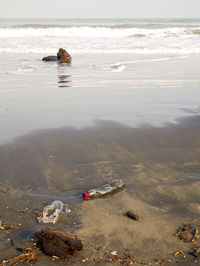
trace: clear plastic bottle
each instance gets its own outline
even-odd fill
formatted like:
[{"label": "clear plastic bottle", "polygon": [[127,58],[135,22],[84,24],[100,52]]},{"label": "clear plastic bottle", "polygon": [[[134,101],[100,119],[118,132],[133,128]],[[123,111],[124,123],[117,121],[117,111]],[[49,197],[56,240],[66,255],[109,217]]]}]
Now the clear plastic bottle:
[{"label": "clear plastic bottle", "polygon": [[64,204],[60,201],[56,200],[51,205],[47,205],[43,210],[43,216],[41,220],[44,223],[51,223],[55,224],[57,221],[60,215],[63,211],[68,212],[72,211]]},{"label": "clear plastic bottle", "polygon": [[125,184],[124,184],[122,180],[116,180],[109,183],[97,188],[91,189],[89,191],[85,192],[82,194],[82,198],[86,200],[87,199],[88,199],[105,195],[106,194],[113,192],[120,189],[124,187]]}]

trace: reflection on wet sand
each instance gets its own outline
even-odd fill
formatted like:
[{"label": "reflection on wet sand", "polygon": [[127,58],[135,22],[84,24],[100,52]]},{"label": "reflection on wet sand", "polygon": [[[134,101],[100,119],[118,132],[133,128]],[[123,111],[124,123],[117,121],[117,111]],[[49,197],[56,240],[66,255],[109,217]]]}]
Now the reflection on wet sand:
[{"label": "reflection on wet sand", "polygon": [[[161,128],[146,126],[138,128],[131,128],[112,122],[100,122],[94,127],[79,130],[71,128],[44,130],[19,138],[14,142],[0,147],[0,200],[5,203],[0,207],[1,217],[4,223],[9,225],[15,223],[16,227],[13,233],[8,234],[3,232],[0,244],[0,259],[15,253],[14,249],[23,238],[23,245],[26,245],[30,238],[30,234],[44,226],[37,223],[32,211],[36,208],[42,210],[45,205],[50,204],[52,200],[59,199],[68,204],[72,212],[61,216],[55,227],[69,233],[76,233],[84,242],[84,251],[73,260],[76,265],[81,265],[83,255],[91,261],[111,250],[116,250],[120,252],[126,248],[141,262],[147,263],[151,262],[156,258],[160,259],[170,257],[178,250],[184,251],[184,255],[193,247],[193,243],[186,244],[175,236],[175,232],[180,225],[190,223],[196,225],[200,224],[200,203],[199,199],[200,183],[199,177],[200,173],[200,117],[196,116],[186,120],[182,120],[179,124]],[[80,203],[81,193],[93,187],[97,187],[115,179],[122,179],[126,185],[123,191],[106,197]],[[141,217],[140,221],[135,222],[123,215],[129,209]],[[29,208],[26,214],[19,214],[15,210]],[[14,247],[7,242],[7,238],[12,238],[15,243]],[[44,264],[51,263],[51,259],[45,257]],[[28,237],[24,237],[24,232],[29,232]],[[195,244],[199,245],[200,241],[196,240]]]},{"label": "reflection on wet sand", "polygon": [[71,79],[71,76],[69,75],[58,75],[58,87],[60,88],[71,87],[70,83],[71,81],[70,77]]},{"label": "reflection on wet sand", "polygon": [[58,65],[58,87],[60,88],[71,87],[70,83],[71,81],[71,75],[65,73],[70,70],[71,64],[61,64],[63,65]]}]

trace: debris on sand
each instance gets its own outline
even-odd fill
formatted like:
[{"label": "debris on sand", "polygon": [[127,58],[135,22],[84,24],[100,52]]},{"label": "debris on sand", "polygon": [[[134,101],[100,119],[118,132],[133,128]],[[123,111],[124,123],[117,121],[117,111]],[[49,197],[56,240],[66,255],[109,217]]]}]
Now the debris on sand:
[{"label": "debris on sand", "polygon": [[132,211],[127,211],[125,215],[134,220],[138,220],[141,218],[139,216],[134,214]]},{"label": "debris on sand", "polygon": [[116,256],[117,256],[117,251],[113,251],[112,250],[111,255]]},{"label": "debris on sand", "polygon": [[83,193],[82,196],[83,199],[86,200],[91,199],[89,198],[94,198],[106,195],[110,193],[115,192],[122,189],[125,185],[123,181],[121,180],[116,180],[96,188],[88,190],[88,191]]},{"label": "debris on sand", "polygon": [[174,256],[181,255],[179,254],[184,254],[183,251],[178,251],[174,253]]},{"label": "debris on sand", "polygon": [[5,227],[1,220],[0,221],[0,230],[4,230],[5,228]]},{"label": "debris on sand", "polygon": [[197,237],[199,232],[198,227],[195,227],[194,231],[193,232],[193,239],[192,237],[191,242],[194,242],[195,241]]},{"label": "debris on sand", "polygon": [[199,231],[197,226],[195,226],[195,227],[190,224],[184,224],[183,226],[179,227],[178,232],[177,230],[176,236],[177,236],[182,240],[186,241],[187,242],[195,242],[195,241],[198,236]]},{"label": "debris on sand", "polygon": [[194,247],[192,251],[188,253],[194,256],[195,258],[200,257],[200,248],[198,248]]},{"label": "debris on sand", "polygon": [[31,261],[36,261],[38,257],[38,256],[40,253],[41,252],[40,249],[35,246],[34,246],[30,248],[28,248],[26,249],[26,253],[20,255],[15,257],[8,260],[3,260],[0,264],[0,266],[6,265],[10,265],[14,266],[18,265],[22,263],[27,263]]},{"label": "debris on sand", "polygon": [[8,191],[6,188],[2,187],[0,187],[0,193],[7,193]]},{"label": "debris on sand", "polygon": [[60,201],[56,200],[51,205],[47,205],[43,210],[43,217],[41,219],[42,222],[45,223],[51,223],[55,224],[57,222],[60,215],[64,210],[67,213],[72,211],[64,204]]},{"label": "debris on sand", "polygon": [[16,225],[14,224],[10,226],[5,225],[2,221],[1,219],[0,221],[0,230],[7,230],[5,231],[10,232],[16,229]]},{"label": "debris on sand", "polygon": [[42,212],[38,209],[34,209],[33,212],[36,216],[36,219],[38,223],[41,223],[42,216]]},{"label": "debris on sand", "polygon": [[18,213],[22,213],[26,214],[27,213],[29,209],[27,208],[25,209],[18,209],[17,211]]},{"label": "debris on sand", "polygon": [[65,259],[71,255],[75,255],[75,251],[80,251],[83,247],[82,241],[75,236],[72,236],[65,233],[64,232],[52,229],[43,229],[40,231],[35,233],[38,239],[37,246],[41,248],[43,252],[49,256],[54,256],[58,257],[62,259]]}]

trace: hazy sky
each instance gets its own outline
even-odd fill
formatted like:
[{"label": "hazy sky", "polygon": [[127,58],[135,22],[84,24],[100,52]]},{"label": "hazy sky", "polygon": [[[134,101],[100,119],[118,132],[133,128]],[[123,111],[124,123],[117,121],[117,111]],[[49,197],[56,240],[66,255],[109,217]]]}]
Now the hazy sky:
[{"label": "hazy sky", "polygon": [[116,18],[146,18],[179,18],[183,17],[192,18],[196,17],[200,19],[200,0],[0,0],[0,18]]}]

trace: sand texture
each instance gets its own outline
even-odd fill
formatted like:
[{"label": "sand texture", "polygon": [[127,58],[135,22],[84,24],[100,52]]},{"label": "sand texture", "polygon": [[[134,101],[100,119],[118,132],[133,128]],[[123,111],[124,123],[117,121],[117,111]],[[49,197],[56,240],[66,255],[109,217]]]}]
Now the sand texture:
[{"label": "sand texture", "polygon": [[[187,253],[195,247],[199,247],[200,243],[198,236],[194,243],[181,240],[176,235],[178,228],[184,224],[190,224],[195,227],[199,225],[200,204],[199,200],[200,182],[200,135],[199,118],[196,117],[181,121],[176,125],[169,125],[164,128],[154,128],[147,126],[139,128],[130,128],[116,123],[102,123],[96,127],[82,130],[67,129],[49,130],[41,131],[31,135],[22,137],[9,144],[0,146],[0,174],[1,178],[0,187],[0,193],[1,205],[0,210],[2,223],[9,228],[0,231],[1,236],[0,245],[0,257],[1,261],[20,254],[16,249],[30,247],[35,240],[34,233],[42,228],[50,227],[71,234],[76,234],[83,242],[84,249],[64,263],[99,265],[124,265],[156,263],[192,265],[196,260],[199,264],[199,259]],[[48,225],[37,223],[35,211],[40,211],[54,200],[61,200],[69,206],[71,213],[61,215],[57,223]],[[122,179],[126,185],[123,190],[105,197],[82,202],[81,193],[116,179]],[[64,262],[40,254],[36,265],[60,264]],[[133,220],[124,215],[127,211],[131,211],[141,218],[137,221]],[[178,251],[183,252],[173,256]]]}]

